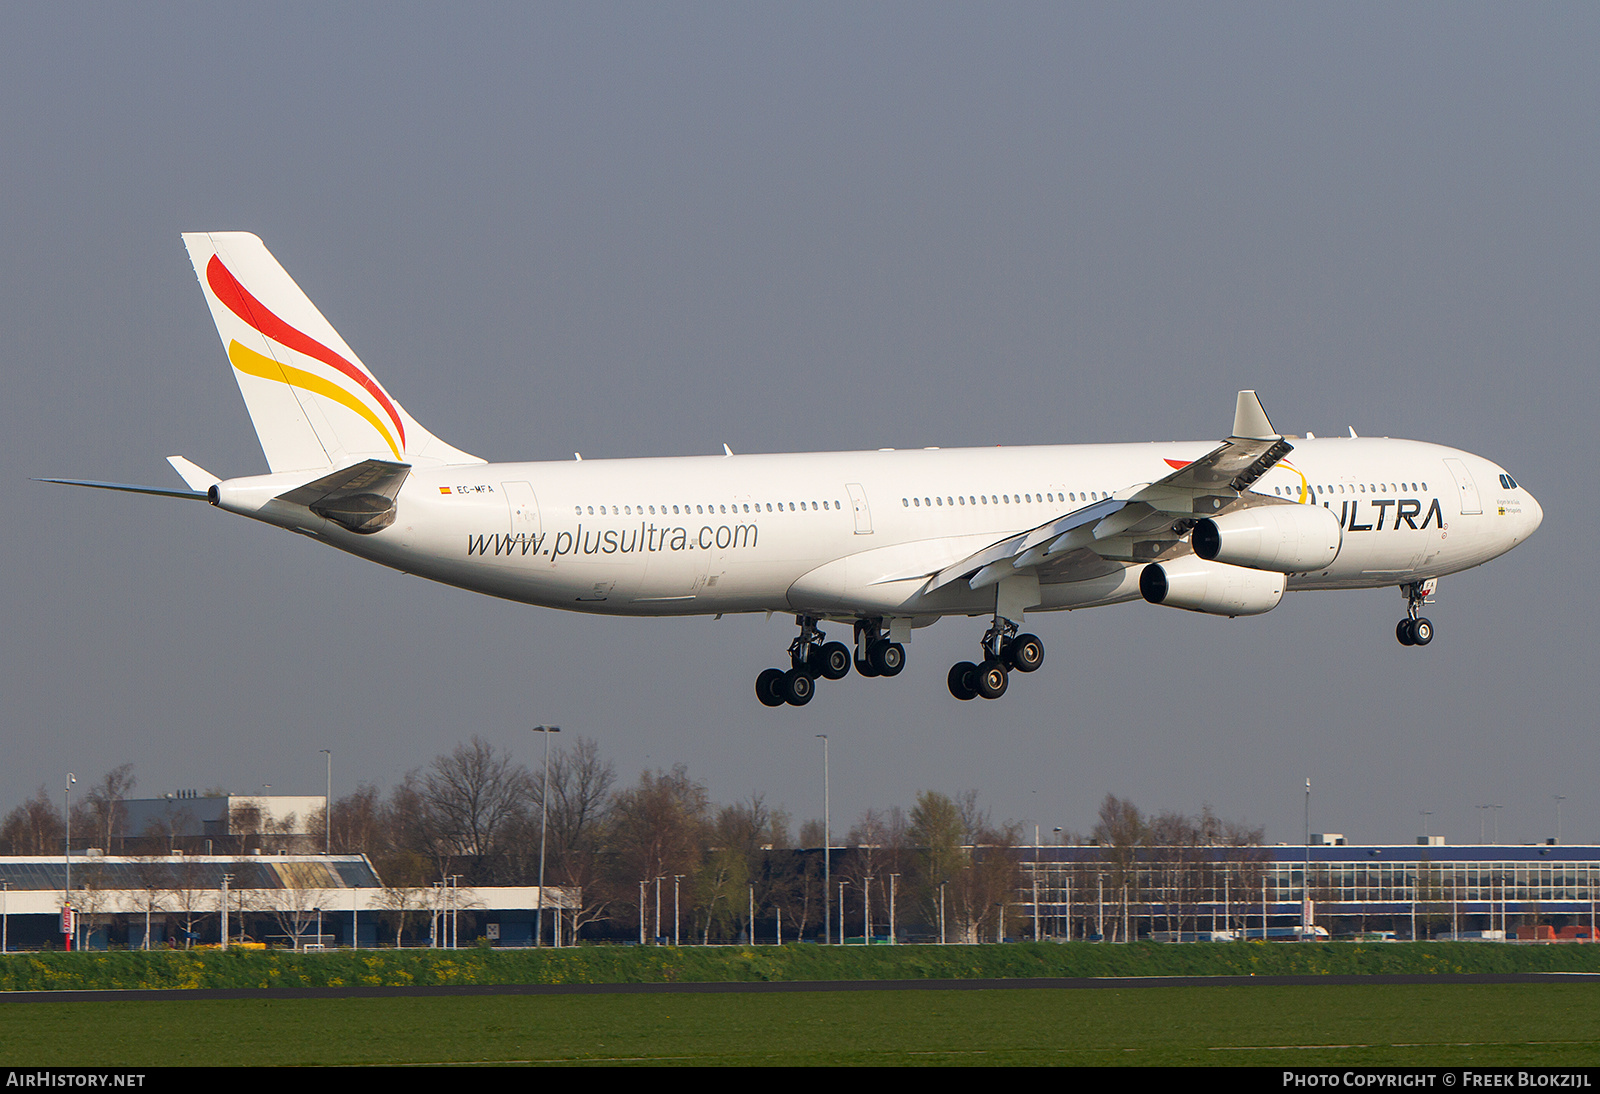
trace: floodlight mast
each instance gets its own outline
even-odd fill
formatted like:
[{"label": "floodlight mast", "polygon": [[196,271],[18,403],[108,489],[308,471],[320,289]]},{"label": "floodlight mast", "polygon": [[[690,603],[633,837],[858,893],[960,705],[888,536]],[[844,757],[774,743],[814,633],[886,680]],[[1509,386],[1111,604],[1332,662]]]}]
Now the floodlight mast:
[{"label": "floodlight mast", "polygon": [[824,818],[824,864],[825,876],[823,889],[824,897],[824,944],[831,944],[831,926],[829,902],[829,891],[831,880],[831,808],[829,778],[829,738],[827,734],[816,734],[824,743],[824,797],[825,801]]},{"label": "floodlight mast", "polygon": [[542,912],[544,900],[546,849],[549,741],[551,734],[560,732],[560,726],[540,725],[531,728],[533,732],[542,734],[544,739],[544,768],[541,795],[541,837],[538,891],[535,913],[535,947],[542,946]]}]

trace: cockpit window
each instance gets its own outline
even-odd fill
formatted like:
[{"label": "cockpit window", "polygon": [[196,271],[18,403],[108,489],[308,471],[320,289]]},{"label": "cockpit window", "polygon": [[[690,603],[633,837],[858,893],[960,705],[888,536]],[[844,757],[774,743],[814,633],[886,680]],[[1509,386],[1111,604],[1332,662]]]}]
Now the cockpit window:
[{"label": "cockpit window", "polygon": [[1507,474],[1503,473],[1499,475],[1499,480],[1502,487],[1509,490],[1513,490],[1518,488],[1517,484],[1513,478]]}]

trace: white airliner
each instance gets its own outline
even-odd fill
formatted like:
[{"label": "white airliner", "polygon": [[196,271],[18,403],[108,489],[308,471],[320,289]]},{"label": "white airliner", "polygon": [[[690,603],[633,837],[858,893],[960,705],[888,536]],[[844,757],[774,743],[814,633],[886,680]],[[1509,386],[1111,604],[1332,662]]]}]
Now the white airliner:
[{"label": "white airliner", "polygon": [[[949,615],[990,618],[978,659],[951,667],[947,686],[957,699],[999,698],[1013,671],[1032,672],[1043,664],[1043,643],[1020,629],[1026,614],[1136,601],[1229,617],[1267,612],[1290,590],[1400,587],[1409,609],[1395,630],[1402,645],[1426,646],[1434,629],[1419,613],[1440,576],[1475,567],[1510,550],[1540,526],[1542,508],[1503,468],[1477,455],[1428,443],[1394,439],[1287,437],[1274,430],[1254,391],[1239,391],[1231,434],[1223,441],[741,455],[491,464],[433,437],[392,398],[255,235],[230,231],[183,236],[272,473],[222,480],[181,457],[169,458],[189,491],[67,479],[49,481],[195,499],[318,539],[362,558],[451,585],[530,604],[601,614],[655,616],[742,612],[793,613],[799,627],[786,668],[769,668],[757,677],[756,694],[768,706],[809,703],[818,679],[899,674],[911,632]],[[853,627],[853,645],[827,640],[820,628],[829,621]]]}]

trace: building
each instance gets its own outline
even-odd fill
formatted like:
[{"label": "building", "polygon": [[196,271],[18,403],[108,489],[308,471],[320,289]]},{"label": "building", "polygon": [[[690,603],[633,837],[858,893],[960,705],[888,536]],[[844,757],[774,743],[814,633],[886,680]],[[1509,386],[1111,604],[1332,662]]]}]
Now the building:
[{"label": "building", "polygon": [[1215,931],[1259,937],[1261,929],[1292,929],[1301,923],[1303,902],[1309,900],[1309,920],[1337,937],[1379,932],[1402,938],[1513,938],[1519,925],[1588,928],[1567,933],[1594,936],[1600,868],[1600,847],[1556,845],[1446,845],[1437,836],[1408,845],[1347,845],[1342,837],[1326,836],[1304,845],[1116,849],[1098,846],[1020,847],[1020,893],[1026,936],[1056,937],[1121,939]]},{"label": "building", "polygon": [[[539,887],[464,887],[445,882],[429,887],[386,887],[365,855],[298,855],[292,854],[111,856],[75,851],[69,864],[63,856],[0,858],[0,932],[9,951],[62,946],[61,917],[68,890],[77,916],[77,946],[94,949],[179,947],[219,943],[226,906],[229,939],[297,947],[393,945],[400,936],[406,945],[469,944],[481,936],[505,946],[532,945]],[[543,901],[546,938],[576,904],[577,893],[547,885]]]},{"label": "building", "polygon": [[202,795],[190,789],[158,798],[125,800],[118,803],[113,830],[113,847],[123,849],[130,840],[159,844],[167,851],[183,848],[196,851],[208,840],[216,851],[245,850],[246,843],[280,843],[295,839],[316,841],[315,847],[320,848],[326,797],[319,795]]}]

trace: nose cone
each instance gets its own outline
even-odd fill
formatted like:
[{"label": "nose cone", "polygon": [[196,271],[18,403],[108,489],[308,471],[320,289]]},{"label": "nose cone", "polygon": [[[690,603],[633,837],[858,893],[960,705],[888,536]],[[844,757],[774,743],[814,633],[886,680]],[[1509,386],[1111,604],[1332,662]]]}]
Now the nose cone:
[{"label": "nose cone", "polygon": [[1525,527],[1523,533],[1524,538],[1532,533],[1541,525],[1543,517],[1542,507],[1532,495],[1528,493],[1523,513]]}]

